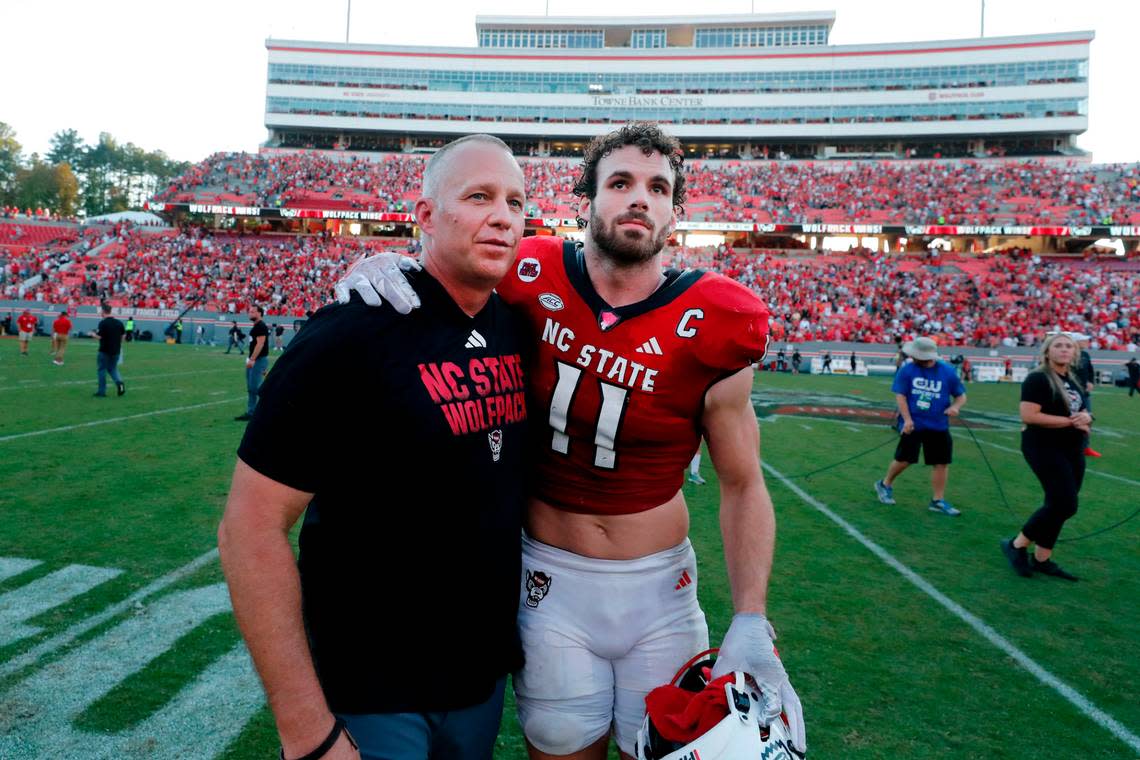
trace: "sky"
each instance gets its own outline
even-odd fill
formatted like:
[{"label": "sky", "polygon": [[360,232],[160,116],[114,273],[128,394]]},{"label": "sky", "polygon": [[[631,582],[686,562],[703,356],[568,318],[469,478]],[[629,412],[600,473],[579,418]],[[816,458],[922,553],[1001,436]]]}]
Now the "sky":
[{"label": "sky", "polygon": [[[267,138],[264,120],[268,38],[344,42],[346,0],[197,0],[191,4],[151,0],[0,0],[0,26],[4,31],[0,52],[0,121],[11,125],[26,154],[47,152],[53,133],[72,127],[90,144],[104,131],[148,150],[162,149],[172,158],[197,162],[215,151],[254,150]],[[1140,161],[1140,141],[1136,128],[1140,110],[1136,97],[1136,32],[1140,27],[1140,3],[1135,0],[986,0],[985,36],[1094,30],[1090,62],[1089,130],[1077,141],[1098,162]],[[971,38],[979,36],[982,0],[623,0],[620,16],[693,15],[699,6],[701,15],[826,10],[836,11],[831,44],[862,44]],[[352,0],[351,42],[375,44],[475,46],[475,15],[606,15],[612,15],[613,0],[418,0],[411,2]]]}]

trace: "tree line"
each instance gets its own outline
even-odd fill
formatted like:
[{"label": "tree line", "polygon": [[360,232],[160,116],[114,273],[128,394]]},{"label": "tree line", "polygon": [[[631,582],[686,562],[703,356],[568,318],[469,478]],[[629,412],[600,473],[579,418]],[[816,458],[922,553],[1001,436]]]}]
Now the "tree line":
[{"label": "tree line", "polygon": [[103,132],[95,143],[86,145],[75,129],[57,131],[51,139],[51,149],[44,157],[35,152],[26,157],[13,129],[0,121],[0,206],[13,206],[23,209],[45,208],[61,216],[74,216],[81,213],[90,216],[141,208],[143,203],[190,166],[189,162],[173,161],[162,151],[148,151],[130,142],[121,144],[109,133]]}]

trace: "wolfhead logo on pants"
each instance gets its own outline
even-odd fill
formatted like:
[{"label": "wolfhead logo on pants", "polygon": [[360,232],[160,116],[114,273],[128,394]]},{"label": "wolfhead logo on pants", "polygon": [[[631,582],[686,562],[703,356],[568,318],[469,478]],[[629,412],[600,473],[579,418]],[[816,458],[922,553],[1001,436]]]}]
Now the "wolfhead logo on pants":
[{"label": "wolfhead logo on pants", "polygon": [[533,608],[537,608],[539,604],[549,591],[552,579],[548,574],[542,571],[534,571],[526,570],[526,582],[527,598],[525,602],[526,606]]}]

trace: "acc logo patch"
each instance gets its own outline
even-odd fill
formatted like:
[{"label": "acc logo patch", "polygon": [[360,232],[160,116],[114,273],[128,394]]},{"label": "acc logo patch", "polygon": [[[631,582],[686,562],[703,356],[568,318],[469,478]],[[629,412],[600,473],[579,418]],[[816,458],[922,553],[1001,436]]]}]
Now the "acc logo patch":
[{"label": "acc logo patch", "polygon": [[531,608],[536,608],[549,591],[553,579],[546,573],[542,571],[534,571],[526,570],[526,582],[527,598],[525,601],[525,605]]},{"label": "acc logo patch", "polygon": [[534,258],[524,258],[519,261],[517,267],[517,275],[522,282],[530,283],[534,281],[539,277],[541,270],[540,262]]},{"label": "acc logo patch", "polygon": [[560,297],[553,293],[543,293],[538,298],[539,303],[547,309],[551,311],[558,311],[564,309],[564,303]]}]

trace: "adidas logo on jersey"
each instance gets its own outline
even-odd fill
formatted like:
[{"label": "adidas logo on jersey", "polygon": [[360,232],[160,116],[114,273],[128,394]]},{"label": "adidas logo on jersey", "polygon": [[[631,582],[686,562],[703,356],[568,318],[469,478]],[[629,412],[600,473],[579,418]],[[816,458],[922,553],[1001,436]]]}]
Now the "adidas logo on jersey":
[{"label": "adidas logo on jersey", "polygon": [[689,585],[691,585],[692,581],[690,576],[686,569],[682,574],[679,579],[675,587],[675,590],[679,590]]},{"label": "adidas logo on jersey", "polygon": [[487,348],[487,340],[476,330],[472,330],[465,345],[468,349]]},{"label": "adidas logo on jersey", "polygon": [[663,355],[663,352],[655,336],[648,341],[643,344],[643,345],[636,349],[636,352],[646,354],[659,355]]}]

